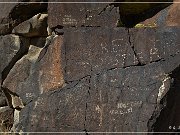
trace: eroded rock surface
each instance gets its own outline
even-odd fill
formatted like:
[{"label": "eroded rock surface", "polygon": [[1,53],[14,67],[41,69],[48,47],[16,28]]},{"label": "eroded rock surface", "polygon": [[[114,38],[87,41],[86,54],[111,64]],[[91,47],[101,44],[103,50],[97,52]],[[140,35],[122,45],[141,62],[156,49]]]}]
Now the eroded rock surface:
[{"label": "eroded rock surface", "polygon": [[[91,134],[91,132],[137,132],[160,131],[178,131],[179,113],[179,84],[180,46],[180,33],[178,15],[179,6],[175,4],[130,3],[115,3],[111,0],[106,3],[75,3],[71,4],[65,3],[58,4],[53,3],[49,3],[47,13],[47,3],[41,3],[42,1],[38,0],[39,3],[28,3],[0,4],[5,9],[0,17],[0,34],[8,34],[0,36],[0,71],[1,79],[0,106],[0,131],[5,132],[9,131],[16,132],[81,132],[85,134]],[[133,26],[141,28],[123,28]],[[32,2],[37,2],[37,0],[29,0]],[[152,2],[157,2],[157,0],[149,0]],[[35,10],[27,10],[33,7]],[[143,20],[139,25],[135,25]],[[118,2],[127,2],[126,0],[122,1]],[[82,2],[89,2],[86,0]]]},{"label": "eroded rock surface", "polygon": [[46,38],[47,34],[47,16],[49,15],[45,14],[38,14],[34,16],[30,19],[20,24],[13,29],[12,33],[14,34],[21,35],[27,37],[35,37],[39,36],[40,37],[45,36]]},{"label": "eroded rock surface", "polygon": [[0,107],[0,132],[6,132],[10,131],[11,128],[13,123],[13,112],[15,111],[7,106],[4,107]]},{"label": "eroded rock surface", "polygon": [[[106,34],[106,30],[98,29],[91,31],[91,28],[79,30],[72,28],[67,31],[65,29],[63,49],[65,55],[64,72],[65,80],[67,84],[63,89],[56,89],[52,92],[48,92],[41,95],[31,103],[24,107],[20,113],[20,122],[17,126],[17,130],[23,129],[23,131],[51,131],[55,132],[59,131],[80,132],[84,131],[95,132],[119,132],[123,131],[126,132],[130,131],[135,132],[139,132],[141,131],[148,132],[152,117],[156,111],[160,112],[163,107],[160,102],[169,90],[172,81],[169,75],[174,69],[178,67],[180,63],[179,56],[179,37],[171,36],[166,37],[168,41],[172,41],[168,44],[163,38],[169,31],[169,35],[178,35],[180,29],[176,28],[171,28],[157,29],[150,47],[145,41],[144,46],[148,45],[149,49],[141,50],[142,54],[148,54],[147,61],[141,65],[134,63],[137,60],[131,47],[128,39],[122,37],[125,41],[121,43],[121,36],[118,36],[119,40],[115,40],[116,45],[111,43],[114,41],[115,36],[110,37],[108,33],[128,33],[127,29],[110,29]],[[136,59],[128,59],[129,65],[124,65],[125,61],[122,61],[120,66],[107,63],[119,60],[124,56],[115,57],[119,50],[123,51],[123,49],[119,49],[117,45],[125,47],[126,45],[131,51],[123,52]],[[154,30],[140,29],[140,32],[135,34],[131,31],[138,31],[138,29],[132,29],[130,32],[131,37],[141,35],[143,30],[145,34],[149,34],[151,35]],[[95,40],[91,39],[93,36],[87,39],[85,34],[90,35],[96,34],[99,38]],[[81,65],[68,64],[69,61],[74,62]],[[133,39],[130,44],[135,45],[136,43]],[[138,46],[134,46],[135,51],[139,50]],[[172,67],[167,69],[167,62]],[[106,55],[100,55],[103,50]],[[108,45],[106,46],[101,46],[101,43]],[[173,45],[176,45],[176,50],[174,50]],[[28,121],[30,125],[24,125]],[[108,59],[101,56],[108,56]],[[165,45],[173,46],[171,48]],[[156,47],[161,44],[160,48]],[[151,57],[155,58],[150,61]],[[148,55],[150,51],[152,55]],[[46,107],[46,111],[42,109]],[[99,62],[94,62],[95,59]],[[111,54],[113,50],[116,51]],[[28,116],[25,114],[29,112]],[[99,66],[98,70],[95,69]],[[110,56],[107,52],[110,52]],[[71,37],[70,40],[67,38]],[[40,122],[44,124],[39,124]]]},{"label": "eroded rock surface", "polygon": [[[16,63],[13,68],[8,75],[2,86],[6,88],[20,96],[23,102],[23,103],[27,104],[40,94],[47,91],[56,89],[57,88],[61,88],[64,83],[62,70],[61,65],[62,60],[61,59],[61,47],[62,41],[63,43],[62,37],[55,37],[54,41],[47,46],[41,48],[37,46],[42,46],[46,43],[47,43],[49,39],[45,40],[44,38],[41,38],[41,41],[37,42],[38,41],[34,42],[35,44],[31,44],[28,53],[18,61]],[[32,42],[36,39],[30,41]]]},{"label": "eroded rock surface", "polygon": [[160,27],[167,26],[180,26],[180,16],[179,12],[180,12],[179,0],[175,0],[173,1],[174,3],[172,5],[164,9],[151,18],[148,19],[141,23],[142,24],[148,26],[148,25],[151,26],[156,26]]},{"label": "eroded rock surface", "polygon": [[[30,18],[38,13],[45,12],[47,11],[47,4],[39,3],[17,3],[20,2],[24,2],[23,0],[14,0],[14,3],[1,3],[0,6],[1,11],[0,22],[1,22],[0,27],[0,35],[3,35],[11,33],[12,29],[20,23]],[[27,0],[26,2],[42,2],[47,0]],[[7,0],[1,0],[1,2],[10,2]],[[36,9],[37,10],[32,10],[32,9]]]}]

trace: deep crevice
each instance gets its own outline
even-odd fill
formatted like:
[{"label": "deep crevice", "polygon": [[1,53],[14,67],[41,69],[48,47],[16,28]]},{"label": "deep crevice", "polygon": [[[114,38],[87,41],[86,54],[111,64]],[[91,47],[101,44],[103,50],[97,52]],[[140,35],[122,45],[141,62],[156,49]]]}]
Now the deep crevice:
[{"label": "deep crevice", "polygon": [[87,122],[87,118],[88,104],[88,100],[90,95],[90,91],[91,87],[90,88],[91,82],[91,76],[89,76],[88,84],[89,84],[87,92],[87,98],[86,102],[85,106],[86,104],[85,109],[85,117],[84,126],[84,130],[86,135],[89,135],[87,128],[87,124],[86,126]]},{"label": "deep crevice", "polygon": [[137,58],[138,62],[137,66],[138,65],[140,66],[144,65],[140,62],[139,57],[138,57],[133,44],[131,41],[131,37],[129,28],[127,28],[128,35],[128,39],[130,46],[132,49],[136,58]]},{"label": "deep crevice", "polygon": [[12,68],[13,68],[17,61],[19,61],[22,57],[28,53],[29,45],[29,43],[27,44],[22,41],[24,39],[20,39],[20,48],[16,54],[5,68],[3,69],[2,74],[2,78],[1,85],[3,85],[4,80],[5,80],[9,73]]},{"label": "deep crevice", "polygon": [[174,70],[170,75],[170,76],[173,80],[173,83],[172,83],[169,91],[168,92],[161,101],[160,104],[161,104],[163,108],[158,115],[159,116],[154,117],[154,122],[152,126],[151,126],[149,130],[151,131],[160,132],[179,132],[180,130],[180,94],[180,66]]},{"label": "deep crevice", "polygon": [[54,40],[52,39],[54,39],[56,35],[52,35],[46,38],[46,42],[42,50],[41,51],[37,60],[37,62],[40,62],[41,60],[45,55],[49,47],[52,43]]},{"label": "deep crevice", "polygon": [[[135,4],[133,7],[133,0],[131,4],[124,3],[114,3],[115,8],[116,7],[119,7],[120,11],[119,9],[120,19],[119,19],[120,21],[122,26],[120,27],[124,27],[131,28],[135,26],[135,25],[146,20],[147,19],[152,17],[162,10],[169,6],[173,3],[173,1],[174,0],[167,0],[163,1],[161,0],[159,1],[166,2],[172,2],[172,3],[164,3],[158,4],[152,3],[151,5],[150,3],[148,8],[146,8],[144,7],[148,6],[147,4],[138,3],[140,7],[140,4],[142,5],[141,7],[137,8]],[[115,0],[115,2],[122,2],[122,0]],[[139,10],[142,8],[145,8],[144,9],[144,11]],[[129,10],[128,12],[126,8],[129,8]],[[142,11],[140,12],[138,12],[138,10]],[[138,13],[133,13],[136,12]],[[133,12],[131,11],[135,11]]]},{"label": "deep crevice", "polygon": [[[4,25],[8,25],[7,26],[6,31],[0,34],[3,35],[11,34],[13,28],[20,24],[21,23],[29,19],[35,15],[39,13],[47,13],[47,9],[48,5],[47,3],[19,3],[15,5],[9,14],[9,15],[8,19],[4,19],[0,22]],[[21,0],[21,2],[30,2],[30,0]],[[42,1],[46,2],[49,0],[43,0]],[[29,10],[31,9],[37,9],[35,10]]]},{"label": "deep crevice", "polygon": [[[13,109],[19,110],[19,111],[23,108],[17,107],[14,108],[12,103],[12,99],[11,95],[18,97],[20,100],[20,96],[17,94],[11,91],[7,88],[5,88],[2,86],[1,85],[1,89],[5,95],[6,99],[7,102],[9,107]],[[25,106],[24,102],[23,105]]]}]

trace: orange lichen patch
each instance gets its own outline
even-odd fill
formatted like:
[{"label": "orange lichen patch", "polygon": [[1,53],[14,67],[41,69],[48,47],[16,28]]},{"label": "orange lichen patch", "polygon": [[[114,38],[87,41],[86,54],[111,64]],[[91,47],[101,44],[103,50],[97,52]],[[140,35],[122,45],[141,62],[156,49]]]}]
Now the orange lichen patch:
[{"label": "orange lichen patch", "polygon": [[62,36],[57,36],[51,44],[48,49],[45,56],[42,60],[42,62],[39,75],[40,75],[40,87],[41,93],[47,91],[57,89],[62,87],[64,83],[62,65],[61,52],[62,48],[63,40]]}]

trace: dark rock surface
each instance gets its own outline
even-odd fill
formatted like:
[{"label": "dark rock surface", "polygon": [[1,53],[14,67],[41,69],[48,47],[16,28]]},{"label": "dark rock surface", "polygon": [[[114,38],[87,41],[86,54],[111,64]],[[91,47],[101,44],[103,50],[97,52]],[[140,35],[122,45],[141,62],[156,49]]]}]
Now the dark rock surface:
[{"label": "dark rock surface", "polygon": [[8,106],[7,105],[7,103],[6,98],[2,91],[0,93],[0,107]]},{"label": "dark rock surface", "polygon": [[[122,26],[131,27],[135,26],[136,24],[154,16],[155,15],[160,11],[165,8],[172,4],[170,3],[164,3],[167,2],[173,2],[173,0],[147,0],[149,1],[143,0],[136,0],[138,1],[130,0],[117,0],[115,1],[131,2],[133,3],[125,3],[115,4],[115,6],[119,7],[120,18],[122,25]],[[145,3],[134,3],[136,2],[147,2]],[[163,2],[161,3],[152,3],[154,2]]]},{"label": "dark rock surface", "polygon": [[[63,75],[61,67],[61,51],[62,37],[56,37],[56,39],[50,44],[49,45],[47,52],[43,52],[48,48],[44,47],[43,49],[43,45],[45,45],[45,40],[47,44],[48,39],[42,38],[38,40],[42,40],[40,42],[36,39],[32,39],[30,45],[31,43],[28,53],[22,57],[19,61],[17,61],[13,68],[9,73],[7,77],[3,83],[3,88],[6,88],[20,96],[24,104],[26,104],[30,102],[36,97],[46,91],[53,90],[62,87],[63,83],[64,83],[63,79]],[[42,58],[38,57],[42,56]],[[41,54],[44,53],[46,54]]]},{"label": "dark rock surface", "polygon": [[40,37],[44,36],[47,37],[47,19],[48,15],[46,14],[38,14],[36,15],[29,19],[30,20],[25,21],[17,26],[13,29],[12,33],[15,34],[27,37]]},{"label": "dark rock surface", "polygon": [[[98,29],[91,31],[91,28],[79,30],[73,28],[64,33],[64,52],[66,60],[66,65],[64,71],[65,80],[67,83],[65,87],[61,89],[56,89],[52,92],[48,92],[39,96],[39,97],[29,104],[25,106],[20,113],[20,122],[17,126],[18,130],[23,129],[23,131],[56,131],[80,132],[84,131],[95,132],[122,132],[120,131],[128,132],[149,131],[151,125],[152,117],[157,110],[159,113],[163,106],[160,102],[169,90],[172,79],[168,74],[170,73],[178,67],[180,63],[179,50],[175,51],[173,47],[166,46],[167,41],[163,38],[169,31],[169,35],[178,35],[180,29],[176,28],[172,28],[156,29],[155,38],[153,44],[164,46],[160,48],[156,48],[156,46],[151,46],[146,50],[141,50],[142,54],[147,54],[152,49],[161,52],[163,51],[162,56],[158,59],[152,59],[152,61],[148,61],[142,65],[134,64],[133,66],[134,60],[128,67],[124,65],[120,66],[115,66],[106,62],[106,57],[96,56],[96,51],[100,52],[104,49],[99,46],[102,41],[101,38],[94,40],[90,38],[77,38],[81,33],[81,37],[88,35],[94,35],[90,33],[96,34],[96,37],[101,37],[103,32],[104,38],[102,39],[107,39],[108,48],[105,48],[110,52],[114,46],[111,44],[115,37],[110,38],[108,33],[116,33],[118,36],[118,32],[128,32],[124,29],[112,29],[105,33],[106,30]],[[169,36],[165,38],[172,43],[170,46],[176,45],[176,50],[180,45],[178,41],[180,39],[173,36]],[[90,62],[86,69],[83,65],[71,68],[74,64],[68,64],[68,60],[85,63]],[[99,67],[98,72],[94,67],[102,62],[93,63],[94,58],[102,58],[103,66]],[[147,34],[152,34],[151,31],[141,29],[139,30]],[[172,65],[170,70],[166,70],[166,64]],[[127,45],[118,41],[119,45],[130,46],[128,41]],[[109,55],[112,60],[115,60],[115,55]],[[134,56],[134,52],[132,51],[128,54]],[[138,31],[138,29],[133,29],[130,31]],[[131,35],[139,35],[132,32]],[[27,122],[31,124],[28,125],[24,124]],[[135,50],[139,50],[138,46]],[[85,50],[86,47],[89,50]],[[107,54],[103,56],[108,56]]]},{"label": "dark rock surface", "polygon": [[27,52],[28,47],[29,43],[28,42],[29,40],[22,37],[20,37],[16,35],[10,34],[12,35],[8,35],[2,36],[0,37],[1,41],[0,39],[0,77],[1,81],[3,81],[6,77],[9,71],[16,62],[17,60],[21,58],[21,56]]},{"label": "dark rock surface", "polygon": [[[42,3],[42,0],[20,0],[20,2],[40,2],[38,3],[14,3],[10,4],[0,3],[3,10],[0,16],[0,78],[1,82],[0,95],[0,132],[74,132],[71,134],[92,134],[92,132],[107,132],[104,134],[111,134],[108,132],[152,132],[156,131],[160,132],[178,131],[180,123],[179,112],[179,103],[180,96],[179,92],[180,42],[180,32],[178,16],[179,7],[175,3],[168,7],[171,3],[167,4],[137,3],[115,3],[111,0],[106,3],[63,3],[59,4],[55,3],[48,3],[48,13],[47,10],[47,3]],[[118,0],[118,2],[128,2],[125,0]],[[149,0],[156,3],[159,0]],[[141,28],[126,28],[136,26]],[[146,0],[140,0],[142,3]],[[33,8],[37,10],[28,10]],[[86,0],[82,2],[90,2]]]},{"label": "dark rock surface", "polygon": [[[66,27],[70,27],[75,26],[80,27],[84,26],[95,27],[101,26],[110,27],[116,27],[118,19],[119,19],[119,13],[117,8],[112,5],[108,5],[107,3],[90,3],[92,4],[86,3],[75,3],[71,4],[63,3],[64,4],[49,3],[48,6],[48,10],[49,14],[51,14],[48,19],[49,20],[48,23],[50,27],[51,28],[55,27],[59,25]],[[58,2],[58,0],[51,0],[48,2]],[[113,0],[107,0],[107,2],[113,2]],[[88,0],[84,0],[83,2],[89,2]],[[72,0],[71,2],[76,2],[76,0]],[[103,2],[103,0],[98,0],[99,2]],[[63,1],[67,2],[68,1],[64,0],[60,2],[64,2]]]},{"label": "dark rock surface", "polygon": [[[20,23],[28,19],[37,14],[42,12],[46,12],[47,10],[47,4],[39,3],[17,3],[18,2],[24,2],[24,0],[12,0],[16,3],[1,3],[0,6],[1,11],[0,22],[0,35],[3,35],[11,33],[12,29]],[[47,0],[26,0],[26,2],[42,2]],[[1,0],[0,2],[9,2],[9,0]],[[32,10],[35,9],[37,10]]]},{"label": "dark rock surface", "polygon": [[[58,25],[66,27],[80,27],[84,26],[93,27],[114,27],[118,26],[127,27],[132,27],[136,25],[136,24],[145,20],[148,18],[152,17],[160,11],[165,8],[172,4],[173,3],[132,3],[135,2],[148,2],[145,0],[140,0],[136,1],[130,0],[108,0],[109,3],[70,3],[72,4],[65,3],[59,4],[53,3],[49,3],[48,6],[48,11],[51,15],[49,16],[48,23],[51,29],[52,28],[59,26]],[[173,0],[149,0],[149,2],[173,2]],[[81,0],[77,2],[90,2],[87,0]],[[58,0],[48,0],[51,2],[58,2]],[[117,3],[119,2],[133,2],[131,3]],[[72,0],[68,2],[76,2],[76,0]],[[103,0],[99,0],[95,2],[103,2]],[[67,0],[63,1],[67,2]]]},{"label": "dark rock surface", "polygon": [[6,132],[7,132],[11,129],[13,122],[13,112],[15,111],[7,106],[3,107],[0,107],[0,131],[1,133]]}]

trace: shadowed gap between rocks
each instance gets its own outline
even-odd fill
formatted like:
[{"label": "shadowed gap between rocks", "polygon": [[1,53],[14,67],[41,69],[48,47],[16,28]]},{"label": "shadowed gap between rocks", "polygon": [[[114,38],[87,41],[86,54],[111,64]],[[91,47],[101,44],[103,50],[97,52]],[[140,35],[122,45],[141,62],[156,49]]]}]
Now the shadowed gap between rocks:
[{"label": "shadowed gap between rocks", "polygon": [[154,122],[151,128],[150,131],[159,132],[179,132],[180,130],[180,95],[180,66],[174,70],[170,76],[173,80],[172,84],[170,89],[166,95],[161,101],[161,103],[164,107],[165,105],[164,109],[162,109],[158,117],[153,120]]},{"label": "shadowed gap between rocks", "polygon": [[[134,4],[132,3],[129,4],[125,3],[117,3],[113,4],[113,3],[109,5],[114,5],[115,7],[119,7],[120,20],[119,21],[118,26],[123,27],[131,28],[135,26],[137,24],[146,20],[147,19],[152,17],[162,10],[171,5],[173,3],[154,4],[153,2],[150,6],[149,4],[149,8],[145,8],[144,11],[139,13],[134,13],[137,12],[141,8],[140,7],[143,8],[146,6],[144,3],[138,3],[142,5],[143,6],[138,5],[140,6],[139,8],[137,7],[135,6],[137,5],[132,6],[130,6]],[[173,2],[173,0],[167,0],[164,2]],[[130,8],[127,10],[133,10],[130,12],[126,12],[127,9],[125,8]],[[115,0],[115,2],[122,2],[122,0]]]}]

